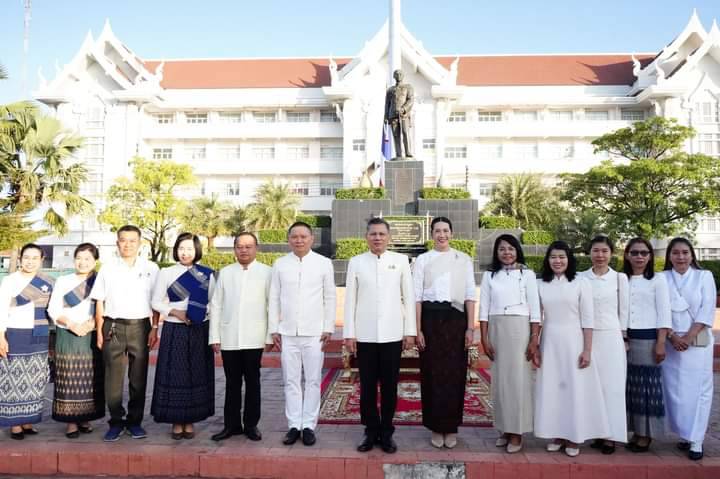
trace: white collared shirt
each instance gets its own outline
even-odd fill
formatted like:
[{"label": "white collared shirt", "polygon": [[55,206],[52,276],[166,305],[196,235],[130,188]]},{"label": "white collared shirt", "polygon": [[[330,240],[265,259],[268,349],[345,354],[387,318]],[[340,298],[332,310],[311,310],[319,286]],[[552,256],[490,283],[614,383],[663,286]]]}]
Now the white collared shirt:
[{"label": "white collared shirt", "polygon": [[3,278],[0,287],[0,332],[4,332],[7,328],[20,329],[34,329],[35,304],[30,302],[21,306],[10,307],[12,299],[19,295],[35,276],[25,276],[19,270]]},{"label": "white collared shirt", "polygon": [[220,344],[222,350],[259,349],[272,342],[267,330],[268,324],[268,300],[272,271],[269,266],[254,261],[245,268],[237,262],[221,269],[210,304],[209,344]]},{"label": "white collared shirt", "polygon": [[490,271],[484,272],[480,287],[479,321],[488,321],[490,315],[515,315],[528,316],[530,322],[540,322],[540,307],[537,288],[536,275],[531,269],[525,267],[521,269],[501,270],[494,273]]},{"label": "white collared shirt", "polygon": [[593,291],[594,311],[594,330],[626,330],[628,322],[628,280],[626,275],[609,268],[607,273],[598,276],[591,269],[578,273],[590,282]]},{"label": "white collared shirt", "polygon": [[311,251],[301,259],[292,252],[278,259],[273,266],[270,294],[268,328],[270,334],[278,333],[291,336],[319,336],[324,332],[333,333],[335,326],[336,300],[333,265],[330,259]]},{"label": "white collared shirt", "polygon": [[[176,323],[184,323],[181,320],[170,315],[170,311],[174,309],[180,311],[187,311],[189,298],[182,301],[174,302],[169,301],[167,292],[171,285],[182,275],[187,272],[190,267],[178,263],[172,266],[164,268],[159,272],[153,291],[151,304],[153,309],[162,315],[166,321]],[[210,275],[208,298],[210,300],[214,291],[215,283],[214,275]],[[207,314],[205,320],[209,320]]]},{"label": "white collared shirt", "polygon": [[664,275],[655,273],[652,279],[647,279],[642,275],[633,275],[629,282],[629,314],[628,329],[649,329],[672,328],[672,321],[668,286]]},{"label": "white collared shirt", "polygon": [[72,307],[65,306],[64,300],[64,296],[71,291],[81,283],[85,281],[86,277],[80,277],[73,273],[72,274],[60,276],[56,280],[48,306],[48,314],[58,327],[65,329],[68,327],[57,323],[57,319],[64,316],[70,323],[81,324],[89,320],[95,318],[90,314],[91,310],[92,301],[89,296],[83,300],[78,304]]},{"label": "white collared shirt", "polygon": [[351,258],[348,265],[346,284],[343,338],[356,338],[359,342],[384,343],[402,340],[404,336],[416,336],[415,303],[411,273],[407,256],[396,252],[387,251],[380,256],[367,252]]},{"label": "white collared shirt", "polygon": [[[424,288],[424,276],[426,267],[438,256],[457,253],[453,250],[441,252],[434,249],[418,256],[415,261],[412,269],[416,302],[428,301],[439,302],[451,302],[452,275],[449,271],[445,272],[432,283],[429,288]],[[472,260],[468,257],[469,261],[466,262],[465,283],[465,301],[476,301],[475,281]]]},{"label": "white collared shirt", "polygon": [[[677,333],[685,333],[691,328],[693,323],[701,323],[711,328],[714,322],[715,308],[717,294],[715,282],[711,272],[706,270],[700,270],[691,267],[682,275],[674,270],[663,271],[669,287],[672,316],[672,329]],[[690,306],[684,308],[680,307],[680,304]]]},{"label": "white collared shirt", "polygon": [[104,315],[110,318],[135,319],[152,318],[151,298],[153,287],[155,283],[159,269],[156,264],[140,257],[136,258],[134,266],[128,266],[123,259],[118,257],[102,265],[90,295],[93,300],[104,301]]}]

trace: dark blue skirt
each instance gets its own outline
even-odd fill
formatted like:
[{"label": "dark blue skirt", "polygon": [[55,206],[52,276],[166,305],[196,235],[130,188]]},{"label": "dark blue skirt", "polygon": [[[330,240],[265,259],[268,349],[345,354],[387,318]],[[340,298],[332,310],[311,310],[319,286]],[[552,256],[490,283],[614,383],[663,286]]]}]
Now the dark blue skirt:
[{"label": "dark blue skirt", "polygon": [[5,331],[10,350],[6,358],[0,358],[0,427],[5,427],[39,423],[42,419],[42,411],[46,386],[49,378],[48,353],[48,336],[33,336],[33,329],[18,329],[10,328]]},{"label": "dark blue skirt", "polygon": [[189,325],[167,322],[163,324],[155,376],[151,413],[157,423],[186,424],[198,422],[206,419],[214,414],[214,353],[208,343],[209,321],[198,325]]}]

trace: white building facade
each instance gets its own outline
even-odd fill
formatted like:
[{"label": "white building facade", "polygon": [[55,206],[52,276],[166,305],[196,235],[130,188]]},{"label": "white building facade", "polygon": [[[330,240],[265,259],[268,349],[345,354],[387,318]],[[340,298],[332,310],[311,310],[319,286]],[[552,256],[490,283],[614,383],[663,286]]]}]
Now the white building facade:
[{"label": "white building facade", "polygon": [[[549,181],[562,172],[583,172],[604,158],[594,154],[591,143],[596,137],[654,115],[673,117],[699,131],[687,145],[687,150],[720,157],[720,31],[715,23],[707,32],[694,12],[685,29],[661,53],[572,55],[434,56],[399,22],[399,10],[391,10],[390,19],[354,58],[190,59],[142,59],[120,41],[107,23],[97,40],[90,33],[71,62],[59,69],[51,81],[42,80],[34,98],[50,107],[60,119],[87,139],[81,158],[91,173],[81,192],[102,209],[104,194],[118,177],[132,174],[129,163],[134,156],[191,164],[200,184],[181,193],[186,196],[211,195],[242,205],[251,202],[257,186],[268,180],[288,182],[301,197],[304,212],[329,212],[337,188],[357,186],[367,167],[380,160],[384,96],[393,68],[400,66],[415,90],[414,129],[415,157],[425,162],[426,186],[435,185],[441,176],[444,185],[466,187],[484,205],[494,186],[504,175],[523,172],[542,173]],[[105,254],[114,250],[114,235],[94,219],[72,220],[72,232],[64,238],[43,238],[44,243],[54,245],[53,264],[59,268],[70,264],[72,248],[82,241],[94,241]],[[697,236],[700,257],[720,258],[720,218],[704,218]]]}]

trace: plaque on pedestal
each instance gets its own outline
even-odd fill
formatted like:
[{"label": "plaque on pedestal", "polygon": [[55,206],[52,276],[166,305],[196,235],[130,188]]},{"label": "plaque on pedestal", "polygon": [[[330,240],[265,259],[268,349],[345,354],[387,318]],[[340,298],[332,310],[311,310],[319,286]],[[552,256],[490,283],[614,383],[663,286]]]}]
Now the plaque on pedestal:
[{"label": "plaque on pedestal", "polygon": [[387,214],[396,215],[417,215],[417,200],[423,185],[424,177],[423,162],[414,160],[394,160],[385,163],[385,184],[387,192],[387,196],[390,200],[391,204],[391,211]]}]

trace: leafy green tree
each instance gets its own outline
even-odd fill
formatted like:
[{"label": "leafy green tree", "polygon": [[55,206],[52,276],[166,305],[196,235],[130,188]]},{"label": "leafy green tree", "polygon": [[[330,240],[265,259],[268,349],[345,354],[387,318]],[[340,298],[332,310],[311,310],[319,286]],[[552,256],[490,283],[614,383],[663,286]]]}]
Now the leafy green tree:
[{"label": "leafy green tree", "polygon": [[4,68],[3,65],[0,64],[0,80],[4,80],[8,78],[8,76],[7,72]]},{"label": "leafy green tree", "polygon": [[168,160],[152,161],[137,156],[131,162],[133,169],[133,178],[120,177],[106,194],[107,206],[99,215],[99,221],[110,225],[113,231],[125,224],[133,224],[139,227],[149,243],[151,259],[155,261],[167,261],[168,248],[167,241],[169,232],[177,227],[185,208],[185,202],[175,195],[176,188],[194,184],[196,180],[189,165],[181,165]]},{"label": "leafy green tree", "polygon": [[259,186],[256,191],[255,202],[246,207],[246,227],[253,230],[268,229],[278,229],[287,228],[295,219],[300,201],[296,194],[291,192],[288,184],[275,184],[271,180]]},{"label": "leafy green tree", "polygon": [[565,174],[561,176],[564,189],[563,198],[576,208],[595,212],[610,231],[623,240],[638,235],[650,238],[661,238],[693,230],[697,215],[719,210],[720,161],[701,154],[689,154],[681,150],[683,143],[694,135],[694,130],[678,124],[676,120],[654,117],[647,120],[602,136],[594,141],[595,152],[606,152],[621,158],[617,160],[609,159],[581,174]]},{"label": "leafy green tree", "polygon": [[245,212],[244,208],[235,205],[226,220],[225,225],[230,235],[235,236],[242,232],[246,231],[245,225],[246,219]]},{"label": "leafy green tree", "polygon": [[493,191],[490,202],[485,206],[484,215],[500,215],[512,217],[517,221],[519,226],[524,229],[544,229],[552,220],[557,203],[557,195],[552,187],[546,186],[542,183],[542,178],[540,174],[522,173],[514,175],[509,175],[502,178]]},{"label": "leafy green tree", "polygon": [[230,234],[230,230],[227,224],[230,217],[234,211],[232,205],[225,202],[219,201],[217,195],[213,194],[210,198],[202,197],[196,198],[188,202],[181,218],[182,229],[206,237],[208,242],[208,249],[214,249],[214,241],[218,236]]}]

